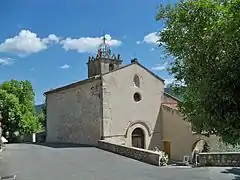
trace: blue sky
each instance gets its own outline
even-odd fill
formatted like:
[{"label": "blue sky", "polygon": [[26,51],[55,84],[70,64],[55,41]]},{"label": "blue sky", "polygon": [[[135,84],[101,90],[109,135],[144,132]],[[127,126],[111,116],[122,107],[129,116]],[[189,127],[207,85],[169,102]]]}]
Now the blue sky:
[{"label": "blue sky", "polygon": [[155,21],[156,7],[161,3],[173,3],[177,0],[151,0],[147,1],[141,0],[79,0],[40,0],[11,0],[13,1],[1,0],[0,5],[0,83],[11,79],[24,80],[31,80],[36,95],[35,100],[36,105],[42,103],[44,99],[43,93],[49,89],[54,88],[87,78],[87,67],[86,63],[89,55],[93,55],[100,42],[104,31],[107,35],[106,36],[113,52],[120,53],[123,59],[123,64],[129,64],[132,57],[137,57],[141,63],[168,82],[172,80],[166,71],[167,61],[162,59],[163,53],[163,49],[157,47],[155,32],[159,31],[164,27],[162,23]]}]

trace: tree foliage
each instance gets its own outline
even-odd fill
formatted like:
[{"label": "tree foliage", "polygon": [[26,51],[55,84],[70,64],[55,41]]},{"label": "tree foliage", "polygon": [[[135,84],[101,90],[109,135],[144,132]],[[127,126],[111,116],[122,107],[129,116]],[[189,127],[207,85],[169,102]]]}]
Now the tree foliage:
[{"label": "tree foliage", "polygon": [[211,146],[209,150],[211,151],[209,152],[240,152],[240,145],[237,143],[233,145],[231,144],[225,143],[221,141],[218,141],[215,146]]},{"label": "tree foliage", "polygon": [[174,90],[184,98],[180,105],[180,109],[186,120],[191,122],[195,131],[199,133],[205,133],[206,135],[215,134],[221,137],[225,142],[234,143],[238,142],[240,138],[240,58],[240,0],[186,0],[174,5],[161,5],[157,14],[156,19],[165,23],[166,28],[159,33],[160,42],[165,48],[167,53],[174,57],[170,71],[176,80],[172,85]]},{"label": "tree foliage", "polygon": [[0,89],[0,111],[3,119],[2,120],[2,124],[3,132],[4,136],[6,132],[9,132],[11,136],[14,132],[19,129],[21,121],[22,114],[20,110],[20,106],[18,98],[15,95],[7,93],[7,91]]},{"label": "tree foliage", "polygon": [[46,127],[46,103],[45,103],[41,105],[41,111],[37,113],[37,117],[39,121],[40,122],[42,127],[45,129]]},{"label": "tree foliage", "polygon": [[37,131],[41,128],[41,124],[40,124],[35,112],[34,105],[34,95],[35,97],[31,83],[28,81],[23,81],[12,80],[4,82],[0,85],[0,112],[3,118],[2,127],[3,125],[3,134],[6,135],[6,132],[9,132],[9,136],[12,137],[14,132],[18,132],[21,134],[32,133]]}]

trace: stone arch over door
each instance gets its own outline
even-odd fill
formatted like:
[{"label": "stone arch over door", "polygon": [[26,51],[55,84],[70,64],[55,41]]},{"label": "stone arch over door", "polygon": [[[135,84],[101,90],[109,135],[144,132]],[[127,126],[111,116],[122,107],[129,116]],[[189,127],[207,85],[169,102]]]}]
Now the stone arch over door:
[{"label": "stone arch over door", "polygon": [[191,156],[192,162],[196,163],[197,161],[198,163],[198,159],[196,155],[199,153],[206,152],[208,152],[210,147],[210,145],[206,140],[202,139],[199,139],[193,143],[192,148],[192,154]]},{"label": "stone arch over door", "polygon": [[[139,131],[137,133],[139,134],[139,138],[143,138],[144,146],[145,149],[148,149],[149,144],[152,133],[152,131],[149,125],[148,126],[145,122],[141,121],[136,121],[132,123],[131,123],[126,130],[126,135],[125,133],[126,141],[126,142],[128,146],[132,146],[133,142],[132,141],[132,135],[134,134],[134,130],[135,130]],[[144,136],[143,137],[140,133],[140,129],[141,131]]]},{"label": "stone arch over door", "polygon": [[203,139],[199,139],[193,143],[192,148],[192,152],[195,150],[199,151],[199,153],[204,152],[208,152],[210,147],[210,146],[209,142]]}]

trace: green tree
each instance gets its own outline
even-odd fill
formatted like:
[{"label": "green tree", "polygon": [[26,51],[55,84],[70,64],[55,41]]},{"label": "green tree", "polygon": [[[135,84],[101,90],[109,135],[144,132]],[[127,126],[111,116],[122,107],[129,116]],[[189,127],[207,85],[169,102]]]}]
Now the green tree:
[{"label": "green tree", "polygon": [[42,110],[43,116],[43,120],[40,122],[42,122],[42,126],[46,129],[47,113],[46,103],[46,99],[45,102],[43,105]]},{"label": "green tree", "polygon": [[33,113],[35,112],[34,103],[34,98],[35,94],[33,90],[31,82],[27,81],[23,81],[11,80],[9,81],[3,82],[0,87],[0,88],[5,90],[9,93],[14,94],[19,100],[19,102],[21,106],[21,110],[24,114],[25,111],[29,111]]},{"label": "green tree", "polygon": [[[4,120],[3,125],[3,127],[4,131],[8,131],[12,133],[16,131],[20,132],[20,134],[30,133],[37,132],[41,127],[41,125],[36,115],[34,105],[34,94],[32,86],[30,82],[28,81],[23,81],[11,80],[9,81],[3,82],[0,86],[0,90],[5,93],[2,93],[2,97],[0,97],[0,100],[9,99],[13,98],[11,99],[13,100],[8,103],[11,103],[11,108],[13,108],[9,110],[9,109],[6,102],[3,106],[2,104],[2,110],[0,111],[3,115]],[[13,117],[9,117],[8,113],[12,111],[15,112],[15,111],[19,113],[19,116],[15,117],[15,114]],[[12,135],[11,133],[10,136]]]},{"label": "green tree", "polygon": [[174,57],[170,71],[176,80],[172,85],[176,93],[181,94],[183,100],[180,104],[180,110],[186,120],[191,122],[195,131],[199,133],[205,133],[206,135],[215,134],[221,137],[223,141],[233,144],[240,141],[240,58],[240,0],[186,0],[174,5],[161,5],[156,17],[157,21],[164,22],[166,28],[159,33],[159,40],[161,45],[165,47],[167,53]]},{"label": "green tree", "polygon": [[42,129],[45,129],[46,125],[46,117],[44,109],[45,109],[44,107],[42,111],[37,113],[36,115],[38,119],[38,121],[41,125]]},{"label": "green tree", "polygon": [[21,121],[21,125],[22,133],[30,134],[36,132],[40,131],[42,128],[41,122],[37,115],[37,114],[32,113],[29,111],[27,111],[27,113],[26,111],[22,117]]},{"label": "green tree", "polygon": [[3,135],[6,136],[6,132],[9,132],[9,135],[12,136],[14,132],[20,129],[20,125],[22,114],[21,114],[19,101],[17,97],[15,95],[7,93],[5,90],[0,89],[0,112],[3,119],[2,120]]},{"label": "green tree", "polygon": [[45,99],[45,103],[44,103],[40,105],[35,106],[36,112],[37,117],[40,123],[41,123],[42,129],[40,130],[44,130],[46,127],[46,101]]}]

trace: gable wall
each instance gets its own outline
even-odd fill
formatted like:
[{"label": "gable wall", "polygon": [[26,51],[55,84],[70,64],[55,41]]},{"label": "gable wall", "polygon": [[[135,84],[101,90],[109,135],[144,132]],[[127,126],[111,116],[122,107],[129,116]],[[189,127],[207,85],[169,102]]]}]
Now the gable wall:
[{"label": "gable wall", "polygon": [[100,98],[100,80],[94,80],[94,81],[83,84],[73,88],[69,88],[65,90],[59,92],[53,93],[47,95],[47,141],[50,142],[80,143],[81,144],[95,144],[97,140],[99,140],[101,136],[100,129],[100,125],[102,114],[102,108]]},{"label": "gable wall", "polygon": [[215,146],[219,138],[215,136],[206,137],[206,136],[194,134],[192,131],[191,124],[183,120],[183,118],[179,111],[177,110],[163,105],[161,111],[162,119],[163,137],[163,141],[169,141],[171,149],[170,153],[171,155],[171,159],[182,161],[184,155],[187,155],[191,157],[192,153],[192,147],[195,142],[201,139],[206,140],[209,145],[211,146]]},{"label": "gable wall", "polygon": [[[140,127],[145,130],[146,149],[150,149],[156,146],[160,147],[162,142],[161,139],[162,133],[161,126],[160,109],[163,98],[164,86],[163,82],[158,79],[137,64],[133,64],[120,70],[107,74],[106,73],[103,77],[103,127],[105,139],[109,139],[110,141],[114,141],[127,145],[131,145],[131,133],[135,127]],[[134,86],[133,78],[136,73],[140,78],[140,88]],[[133,96],[135,92],[139,92],[142,98],[140,102],[134,102]]]},{"label": "gable wall", "polygon": [[178,111],[168,107],[164,106],[162,106],[162,110],[163,128],[163,140],[166,141],[170,141],[171,152],[170,153],[172,158],[176,160],[182,160],[183,155],[191,155],[191,146],[194,142],[194,140],[191,131],[191,125],[183,120],[181,115]]}]

